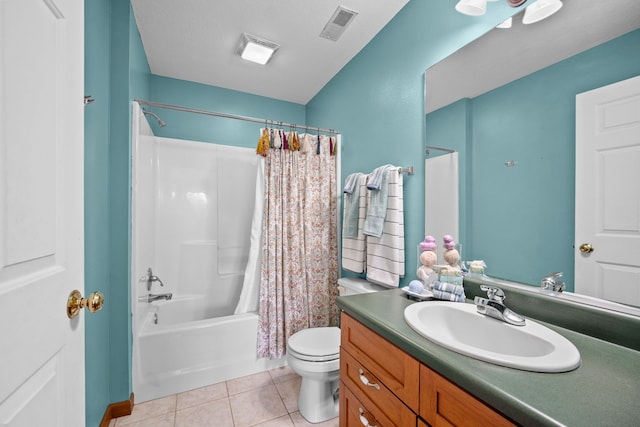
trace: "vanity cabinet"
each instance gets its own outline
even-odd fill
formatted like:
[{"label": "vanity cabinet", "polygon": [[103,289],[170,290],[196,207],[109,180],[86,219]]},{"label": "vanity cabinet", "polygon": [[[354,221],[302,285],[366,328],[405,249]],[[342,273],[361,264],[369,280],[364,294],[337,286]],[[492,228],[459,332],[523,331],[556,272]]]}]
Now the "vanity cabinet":
[{"label": "vanity cabinet", "polygon": [[343,313],[341,323],[340,378],[341,382],[340,397],[340,426],[363,426],[368,418],[370,426],[379,425],[416,426],[416,414],[419,409],[419,397],[420,363],[410,356],[349,316]]},{"label": "vanity cabinet", "polygon": [[416,426],[420,427],[435,426],[487,426],[498,427],[515,425],[501,415],[380,336],[343,312],[341,322],[340,385],[340,427],[369,426]]}]

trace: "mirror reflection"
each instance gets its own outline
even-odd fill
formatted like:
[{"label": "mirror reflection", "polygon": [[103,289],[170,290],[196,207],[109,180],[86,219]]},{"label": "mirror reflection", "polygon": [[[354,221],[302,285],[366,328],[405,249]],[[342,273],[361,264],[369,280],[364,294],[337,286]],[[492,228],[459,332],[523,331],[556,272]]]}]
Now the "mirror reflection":
[{"label": "mirror reflection", "polygon": [[[640,266],[625,263],[624,258],[640,259],[640,213],[632,200],[628,205],[627,216],[637,220],[626,227],[630,231],[624,255],[596,267],[588,278],[577,284],[574,267],[597,252],[600,256],[606,245],[589,240],[576,231],[576,219],[587,212],[575,212],[576,196],[597,192],[576,181],[576,95],[640,75],[640,2],[625,0],[606,2],[583,2],[568,0],[560,11],[548,19],[532,25],[522,25],[522,14],[515,16],[511,29],[496,29],[427,70],[425,76],[426,145],[454,149],[460,153],[460,240],[463,244],[463,260],[483,259],[486,263],[488,275],[540,287],[543,277],[562,271],[566,290],[640,307]],[[640,179],[633,179],[636,166],[620,174],[622,185],[615,189],[616,199],[622,200],[625,194],[639,194]],[[581,252],[579,248],[584,242],[594,247],[593,254]],[[601,280],[605,276],[615,281],[615,286],[604,286]],[[622,168],[633,162],[616,161],[613,168]],[[633,159],[640,150],[636,148],[629,153]],[[607,271],[607,265],[616,265],[615,269]],[[602,208],[594,205],[592,210],[600,212]]]}]

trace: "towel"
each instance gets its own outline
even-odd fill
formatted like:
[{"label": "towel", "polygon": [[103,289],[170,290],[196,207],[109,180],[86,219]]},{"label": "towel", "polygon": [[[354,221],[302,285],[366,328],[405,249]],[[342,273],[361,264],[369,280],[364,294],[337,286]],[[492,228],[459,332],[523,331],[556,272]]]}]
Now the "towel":
[{"label": "towel", "polygon": [[360,173],[355,173],[347,176],[344,192],[343,236],[350,238],[357,238],[359,229],[360,191],[360,181],[364,174]]},{"label": "towel", "polygon": [[[369,194],[367,213],[364,225],[364,234],[368,236],[378,237],[382,236],[385,219],[387,213],[387,209],[389,194],[389,172],[392,167],[387,165],[375,170],[369,178],[366,188],[370,189]],[[372,190],[371,183],[373,179],[377,179],[376,175],[380,176],[380,182],[377,190]],[[398,175],[397,172],[391,175]]]},{"label": "towel", "polygon": [[[366,175],[359,174],[357,184],[358,197],[356,202],[353,195],[344,194],[345,204],[345,208],[343,214],[342,254],[342,269],[356,273],[362,273],[365,271],[366,249],[366,237],[363,233],[363,227],[365,219],[367,202]],[[357,213],[357,223],[356,227],[357,232],[355,237],[348,237],[350,233],[345,233],[345,229],[347,222],[352,220],[346,218],[348,211],[346,204],[346,200],[349,195],[350,197],[351,208],[354,208],[353,214]],[[358,207],[357,212],[354,206],[357,202]]]},{"label": "towel", "polygon": [[433,289],[439,291],[446,292],[457,295],[464,295],[464,288],[462,285],[458,285],[451,283],[444,282],[438,281],[433,282]]},{"label": "towel", "polygon": [[[404,276],[405,271],[404,266],[405,255],[404,248],[403,178],[402,174],[398,173],[397,168],[389,170],[387,174],[388,200],[386,212],[383,218],[383,224],[381,237],[367,236],[366,254],[367,270],[367,280],[388,287],[399,287],[399,278]],[[369,191],[369,198],[377,191]]]},{"label": "towel", "polygon": [[360,173],[353,173],[349,175],[348,175],[346,179],[345,180],[345,184],[343,190],[343,192],[348,194],[352,194],[353,192],[357,187],[356,183],[359,183],[359,176],[363,174]]},{"label": "towel", "polygon": [[457,294],[444,291],[440,291],[433,288],[432,293],[434,298],[441,300],[456,302],[465,302],[466,297],[464,294],[460,295],[457,295]]},{"label": "towel", "polygon": [[375,169],[371,174],[367,183],[367,188],[370,190],[380,190],[382,186],[383,177],[385,176],[388,169],[394,167],[388,164],[388,165],[381,166]]}]

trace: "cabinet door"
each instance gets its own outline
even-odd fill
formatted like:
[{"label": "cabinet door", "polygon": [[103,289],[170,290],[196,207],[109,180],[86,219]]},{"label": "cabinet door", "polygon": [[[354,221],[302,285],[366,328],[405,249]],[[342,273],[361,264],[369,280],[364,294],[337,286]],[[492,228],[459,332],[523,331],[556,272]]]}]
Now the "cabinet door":
[{"label": "cabinet door", "polygon": [[385,386],[385,384],[372,374],[366,366],[354,358],[346,351],[342,349],[340,357],[340,377],[343,382],[353,393],[360,401],[365,398],[391,421],[393,425],[402,426],[411,425],[415,424],[416,415],[399,399]]},{"label": "cabinet door", "polygon": [[400,426],[405,427],[415,427],[417,417],[411,413],[412,418],[403,420],[400,424],[390,419],[365,396],[356,396],[342,381],[340,384],[340,408],[339,423],[340,427],[361,427],[365,426],[372,427]]},{"label": "cabinet door", "polygon": [[341,347],[365,367],[395,395],[416,413],[418,409],[419,387],[419,362],[394,345],[349,316],[343,312],[341,322]]},{"label": "cabinet door", "polygon": [[499,427],[516,426],[497,412],[455,385],[422,364],[420,371],[420,416],[434,427],[450,426],[465,427]]}]

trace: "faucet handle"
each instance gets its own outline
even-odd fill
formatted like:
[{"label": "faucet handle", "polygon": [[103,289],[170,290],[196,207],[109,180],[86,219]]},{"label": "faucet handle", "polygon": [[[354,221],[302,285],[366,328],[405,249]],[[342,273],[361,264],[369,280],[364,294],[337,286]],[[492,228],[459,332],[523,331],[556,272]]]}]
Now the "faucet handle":
[{"label": "faucet handle", "polygon": [[487,293],[489,300],[501,303],[503,302],[505,298],[505,294],[503,290],[500,288],[492,286],[485,285],[481,285],[480,288]]},{"label": "faucet handle", "polygon": [[544,277],[541,281],[541,288],[546,290],[550,290],[556,292],[560,292],[564,291],[565,287],[565,283],[561,281],[555,280],[561,278],[563,274],[562,272],[556,272],[548,275]]},{"label": "faucet handle", "polygon": [[544,277],[543,280],[554,280],[563,276],[563,272],[554,272]]}]

